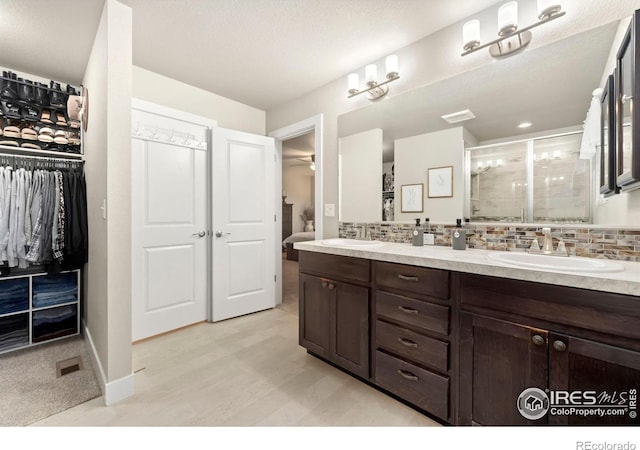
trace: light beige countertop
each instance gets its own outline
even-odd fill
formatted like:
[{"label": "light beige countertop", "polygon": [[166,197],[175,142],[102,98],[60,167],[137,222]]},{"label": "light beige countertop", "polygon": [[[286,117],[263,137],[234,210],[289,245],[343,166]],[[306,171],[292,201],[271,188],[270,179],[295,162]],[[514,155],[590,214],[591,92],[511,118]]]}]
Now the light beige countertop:
[{"label": "light beige countertop", "polygon": [[381,242],[378,246],[367,248],[348,248],[340,246],[329,246],[318,240],[294,243],[295,250],[323,253],[432,268],[550,284],[638,296],[640,301],[640,262],[612,261],[623,266],[625,270],[621,272],[593,273],[561,272],[549,270],[518,267],[489,259],[488,255],[497,251],[470,249],[463,251],[453,250],[449,247],[439,246],[429,246],[415,247],[409,244]]}]

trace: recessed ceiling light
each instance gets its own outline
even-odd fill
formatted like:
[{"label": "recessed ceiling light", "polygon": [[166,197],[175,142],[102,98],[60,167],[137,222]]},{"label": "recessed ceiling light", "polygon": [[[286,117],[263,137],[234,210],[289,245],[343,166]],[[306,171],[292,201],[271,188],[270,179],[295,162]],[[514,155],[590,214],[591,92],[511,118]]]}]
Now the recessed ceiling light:
[{"label": "recessed ceiling light", "polygon": [[522,128],[527,128],[532,126],[532,123],[530,122],[523,122],[519,124],[518,127],[519,128],[524,129]]}]

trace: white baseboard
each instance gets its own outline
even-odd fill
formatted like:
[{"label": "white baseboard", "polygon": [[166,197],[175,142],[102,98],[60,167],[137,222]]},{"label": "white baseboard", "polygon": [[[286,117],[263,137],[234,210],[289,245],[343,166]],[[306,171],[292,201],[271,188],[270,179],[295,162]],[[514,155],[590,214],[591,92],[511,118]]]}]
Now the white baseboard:
[{"label": "white baseboard", "polygon": [[114,381],[108,382],[94,343],[90,331],[83,320],[82,322],[84,333],[90,346],[91,351],[90,353],[94,367],[98,369],[98,379],[103,396],[105,406],[109,406],[133,395],[134,393],[134,373]]}]

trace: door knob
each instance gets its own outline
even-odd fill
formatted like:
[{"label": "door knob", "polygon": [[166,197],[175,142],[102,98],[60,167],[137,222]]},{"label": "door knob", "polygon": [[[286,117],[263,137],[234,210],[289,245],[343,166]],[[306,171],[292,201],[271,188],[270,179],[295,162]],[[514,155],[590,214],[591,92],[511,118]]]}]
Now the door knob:
[{"label": "door knob", "polygon": [[540,335],[539,335],[535,334],[537,335],[532,336],[532,341],[535,345],[540,346],[544,344],[545,343],[545,339]]},{"label": "door knob", "polygon": [[206,231],[202,230],[201,231],[197,233],[193,233],[192,236],[197,236],[201,238],[205,236],[206,235]]},{"label": "door knob", "polygon": [[224,233],[223,232],[218,230],[218,231],[215,232],[215,236],[218,238],[222,237],[224,235],[228,235],[232,234],[228,232]]},{"label": "door knob", "polygon": [[560,352],[561,352],[565,351],[567,347],[566,345],[563,341],[557,340],[553,342],[553,345],[554,349]]}]

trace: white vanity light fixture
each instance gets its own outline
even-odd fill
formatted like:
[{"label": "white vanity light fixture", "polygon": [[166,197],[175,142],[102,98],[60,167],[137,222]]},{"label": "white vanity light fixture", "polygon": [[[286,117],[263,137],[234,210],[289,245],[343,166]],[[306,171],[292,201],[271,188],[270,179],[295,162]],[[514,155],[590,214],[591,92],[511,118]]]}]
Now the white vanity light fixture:
[{"label": "white vanity light fixture", "polygon": [[377,100],[385,96],[389,90],[387,84],[400,78],[398,70],[398,59],[397,55],[388,55],[385,60],[386,79],[379,83],[377,73],[379,68],[374,64],[370,64],[365,67],[365,88],[359,89],[359,75],[355,73],[348,74],[348,98],[367,92],[369,100]]},{"label": "white vanity light fixture", "polygon": [[498,38],[485,44],[481,44],[480,35],[480,22],[476,19],[470,20],[463,25],[463,51],[461,57],[487,47],[492,57],[497,58],[509,56],[524,49],[531,42],[532,36],[531,29],[565,15],[559,0],[537,0],[538,10],[538,21],[519,30],[518,23],[518,5],[516,1],[510,1],[503,4],[498,10]]}]

